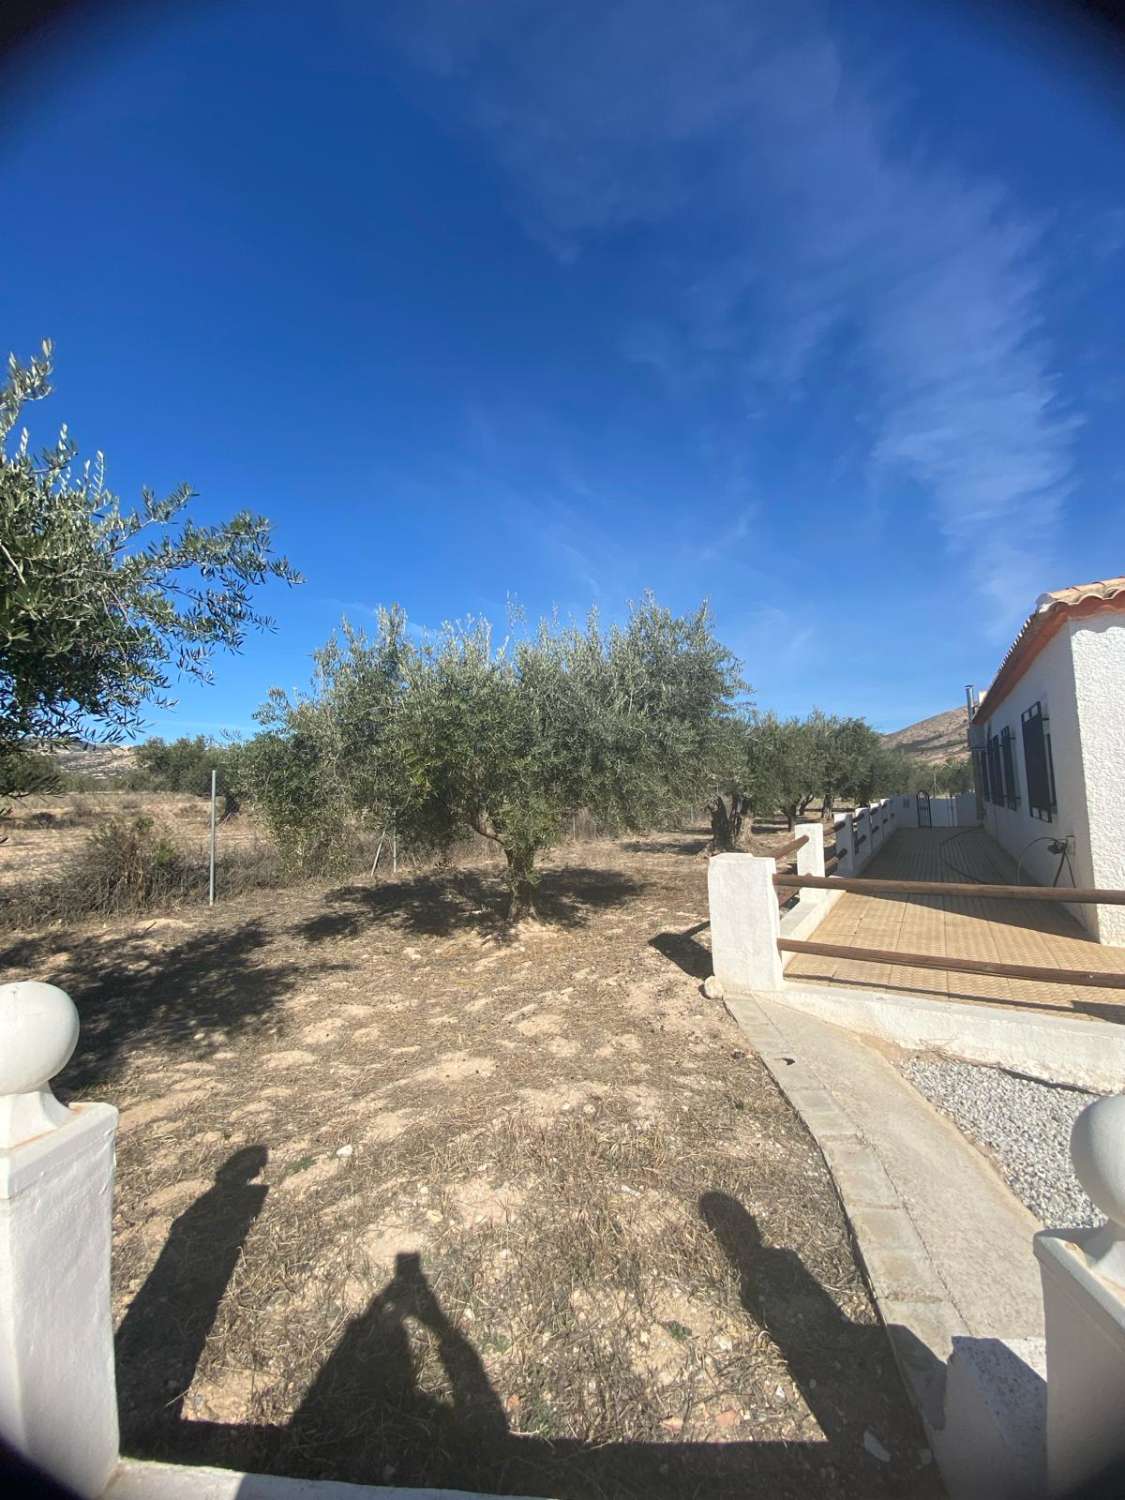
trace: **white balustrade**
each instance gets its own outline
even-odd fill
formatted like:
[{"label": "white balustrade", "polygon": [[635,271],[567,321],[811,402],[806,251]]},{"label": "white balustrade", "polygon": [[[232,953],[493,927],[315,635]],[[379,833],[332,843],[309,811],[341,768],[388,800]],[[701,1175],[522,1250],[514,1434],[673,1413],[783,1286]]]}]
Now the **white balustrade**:
[{"label": "white balustrade", "polygon": [[1092,1230],[1047,1230],[1034,1237],[1043,1282],[1047,1368],[1047,1482],[1050,1496],[1063,1496],[1103,1474],[1110,1465],[1122,1465],[1118,1480],[1125,1474],[1125,1151],[1125,1095],[1113,1095],[1090,1104],[1077,1119],[1071,1134],[1071,1157],[1077,1177],[1096,1206],[1106,1215],[1106,1223]]},{"label": "white balustrade", "polygon": [[72,1056],[79,1034],[77,1013],[69,997],[58,988],[34,980],[0,986],[0,1431],[9,1443],[40,1468],[84,1497],[100,1496],[119,1458],[110,1291],[111,1228],[117,1110],[99,1102],[66,1107],[51,1093],[50,1082]]}]

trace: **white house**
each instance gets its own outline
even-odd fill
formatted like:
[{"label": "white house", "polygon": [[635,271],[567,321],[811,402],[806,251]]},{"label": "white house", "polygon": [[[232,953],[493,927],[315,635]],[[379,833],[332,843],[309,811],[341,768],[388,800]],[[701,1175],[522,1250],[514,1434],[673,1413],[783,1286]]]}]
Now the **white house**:
[{"label": "white house", "polygon": [[[972,716],[970,739],[986,829],[1020,862],[1021,878],[1035,883],[1125,889],[1125,576],[1044,593],[1006,655],[992,684]],[[1125,906],[1076,905],[1071,910],[1099,941],[1125,945]]]}]

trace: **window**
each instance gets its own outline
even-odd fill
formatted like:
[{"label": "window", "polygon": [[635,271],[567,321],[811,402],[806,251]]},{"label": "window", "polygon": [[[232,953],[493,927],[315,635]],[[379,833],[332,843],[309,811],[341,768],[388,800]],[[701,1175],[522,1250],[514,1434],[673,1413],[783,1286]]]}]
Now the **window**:
[{"label": "window", "polygon": [[979,790],[982,800],[987,802],[991,800],[988,770],[988,758],[986,750],[982,748],[974,751],[977,766]]},{"label": "window", "polygon": [[989,800],[996,806],[1004,805],[1005,799],[999,735],[994,735],[989,738],[987,750],[989,794]]},{"label": "window", "polygon": [[1005,726],[1001,732],[1000,741],[1000,757],[1002,766],[1007,807],[1011,810],[1017,809],[1020,801],[1015,770],[1013,740],[1011,729]]},{"label": "window", "polygon": [[1033,817],[1046,821],[1052,821],[1057,809],[1055,782],[1048,716],[1038,702],[1022,714],[1022,730],[1029,810]]}]

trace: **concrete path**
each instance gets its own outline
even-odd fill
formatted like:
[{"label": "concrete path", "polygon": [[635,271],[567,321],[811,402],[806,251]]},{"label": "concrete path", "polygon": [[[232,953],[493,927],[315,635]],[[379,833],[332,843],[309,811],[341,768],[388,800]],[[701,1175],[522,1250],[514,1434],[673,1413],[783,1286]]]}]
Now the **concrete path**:
[{"label": "concrete path", "polygon": [[928,1424],[941,1425],[946,1366],[954,1337],[1007,1341],[1042,1338],[1042,1300],[1031,1236],[1040,1227],[979,1152],[905,1080],[878,1050],[848,1031],[763,998],[727,999],[727,1005],[823,1151],[851,1223],[872,1289],[904,1375]]}]

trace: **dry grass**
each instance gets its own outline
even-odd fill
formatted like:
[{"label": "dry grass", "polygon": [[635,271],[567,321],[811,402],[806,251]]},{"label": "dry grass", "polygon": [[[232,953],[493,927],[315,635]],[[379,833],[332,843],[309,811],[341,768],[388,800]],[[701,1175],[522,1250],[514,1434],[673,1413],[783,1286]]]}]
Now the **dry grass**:
[{"label": "dry grass", "polygon": [[[388,884],[312,885],[161,921],[28,936],[6,954],[10,969],[64,982],[83,1010],[83,1042],[64,1082],[79,1097],[109,1097],[121,1107],[115,1274],[123,1426],[127,1451],[341,1479],[563,1496],[930,1495],[936,1483],[853,1256],[846,1225],[818,1152],[724,1012],[699,994],[707,970],[704,838],[677,835],[565,849],[543,881],[544,923],[506,934],[495,919],[504,898],[494,871],[479,868]],[[894,1456],[883,1466],[862,1449],[868,1427]]]},{"label": "dry grass", "polygon": [[[114,790],[96,790],[15,799],[3,826],[4,843],[0,845],[0,889],[17,885],[26,887],[57,877],[82,849],[91,833],[115,820],[145,817],[174,829],[186,853],[205,871],[209,821],[209,801],[186,794],[125,792]],[[251,818],[241,817],[222,825],[219,831],[219,850],[223,856],[262,846],[265,839]]]}]

